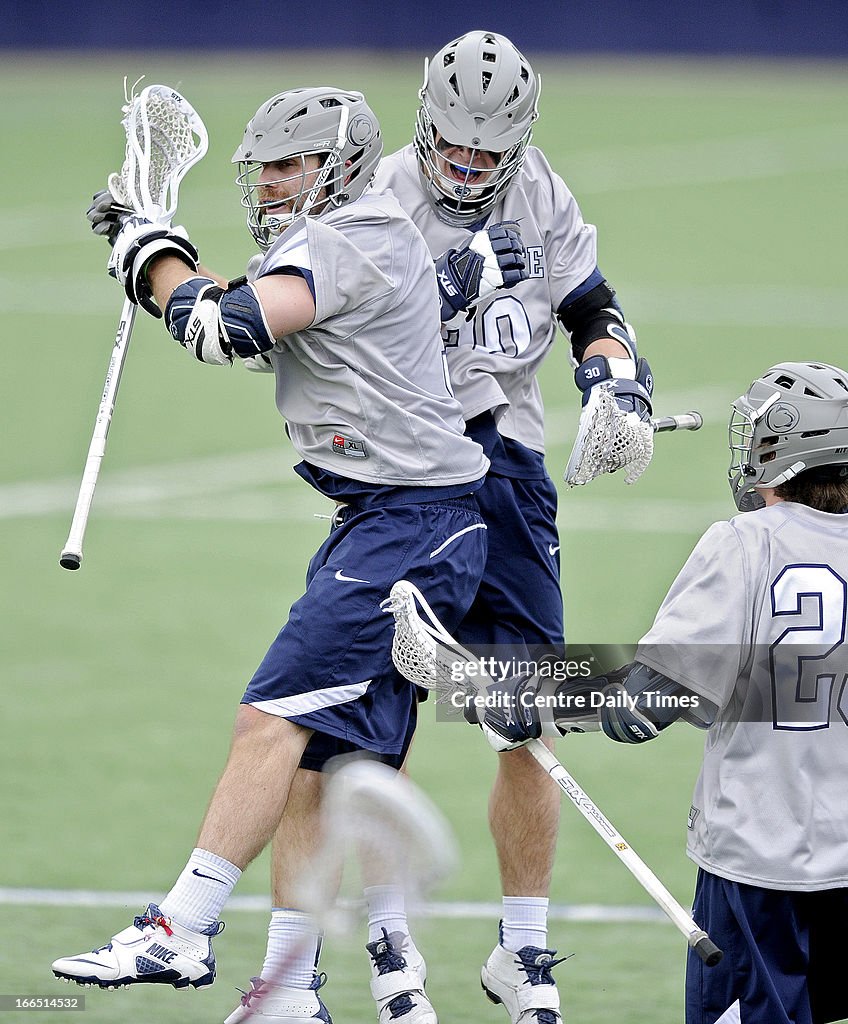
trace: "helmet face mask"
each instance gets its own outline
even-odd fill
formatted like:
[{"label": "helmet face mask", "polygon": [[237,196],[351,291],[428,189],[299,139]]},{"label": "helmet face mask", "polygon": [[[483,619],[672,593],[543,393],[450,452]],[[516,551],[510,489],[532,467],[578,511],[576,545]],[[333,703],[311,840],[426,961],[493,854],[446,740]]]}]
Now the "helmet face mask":
[{"label": "helmet face mask", "polygon": [[772,367],[753,383],[746,393],[733,402],[729,428],[729,444],[731,456],[728,478],[735,503],[741,512],[763,507],[765,500],[756,487],[776,487],[815,467],[844,465],[848,460],[848,374],[836,367],[821,363],[792,363],[786,362]]},{"label": "helmet face mask", "polygon": [[[451,42],[425,64],[425,77],[420,92],[414,139],[421,177],[428,198],[442,219],[451,224],[467,226],[483,219],[500,199],[521,167],[538,113],[539,82],[526,60],[507,38],[492,33],[475,30]],[[458,151],[451,159],[450,150]]]},{"label": "helmet face mask", "polygon": [[[247,210],[248,226],[259,247],[266,251],[276,238],[299,216],[319,216],[359,197],[371,181],[382,153],[382,142],[379,123],[361,94],[327,87],[292,90],[278,94],[262,104],[245,129],[244,139],[232,158],[240,166],[236,182],[242,193],[242,204]],[[288,164],[280,173],[262,174],[268,164]],[[300,187],[289,194],[288,182],[299,181]]]}]

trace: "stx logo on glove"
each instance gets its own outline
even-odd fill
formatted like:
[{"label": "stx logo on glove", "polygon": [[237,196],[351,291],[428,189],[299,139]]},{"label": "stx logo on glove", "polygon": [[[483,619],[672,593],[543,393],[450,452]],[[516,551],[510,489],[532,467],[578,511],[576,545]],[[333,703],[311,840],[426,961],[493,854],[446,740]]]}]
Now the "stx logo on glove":
[{"label": "stx logo on glove", "polygon": [[441,303],[441,319],[445,324],[461,313],[469,313],[484,299],[499,289],[512,287],[527,278],[525,255],[518,224],[513,222],[503,222],[475,232],[467,243],[458,249],[449,249],[435,260],[435,265]]}]

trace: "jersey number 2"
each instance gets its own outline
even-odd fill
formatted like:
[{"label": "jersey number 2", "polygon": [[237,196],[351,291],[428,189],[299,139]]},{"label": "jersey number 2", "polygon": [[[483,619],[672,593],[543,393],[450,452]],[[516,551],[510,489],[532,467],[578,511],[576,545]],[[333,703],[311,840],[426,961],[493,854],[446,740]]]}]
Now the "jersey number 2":
[{"label": "jersey number 2", "polygon": [[[774,621],[786,621],[787,625],[770,647],[769,658],[772,692],[773,728],[783,730],[815,730],[829,728],[831,703],[834,687],[838,686],[837,710],[844,723],[848,724],[848,673],[844,672],[847,584],[831,567],[823,564],[787,565],[771,584],[771,608]],[[803,619],[803,623],[790,624],[793,618]],[[842,657],[832,657],[838,650]]]}]

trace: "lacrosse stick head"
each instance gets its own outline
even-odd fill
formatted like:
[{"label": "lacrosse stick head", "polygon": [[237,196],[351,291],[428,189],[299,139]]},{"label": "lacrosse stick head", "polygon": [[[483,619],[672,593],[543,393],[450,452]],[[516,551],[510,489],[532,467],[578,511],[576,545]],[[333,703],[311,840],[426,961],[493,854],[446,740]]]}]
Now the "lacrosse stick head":
[{"label": "lacrosse stick head", "polygon": [[395,621],[392,655],[394,666],[407,680],[439,694],[437,703],[444,703],[455,693],[476,694],[488,680],[483,673],[478,659],[450,636],[439,621],[418,588],[406,579],[393,583],[389,598],[383,604],[383,608],[393,614]]},{"label": "lacrosse stick head", "polygon": [[126,153],[121,172],[109,176],[108,188],[118,203],[159,223],[169,224],[176,210],[180,183],[188,169],[203,157],[208,147],[208,135],[202,120],[188,101],[175,90],[165,85],[149,85],[136,94],[135,87],[127,94],[125,81],[125,99],[122,122],[126,133]]},{"label": "lacrosse stick head", "polygon": [[364,888],[373,885],[389,885],[400,889],[411,912],[453,874],[459,863],[458,846],[449,824],[429,798],[405,775],[380,762],[362,758],[341,757],[331,766],[322,804],[322,846],[296,885],[301,907],[328,933],[349,934],[362,918]]},{"label": "lacrosse stick head", "polygon": [[603,474],[624,470],[625,482],[632,485],[642,474],[652,459],[654,429],[650,422],[642,421],[636,413],[623,411],[617,404],[610,387],[600,384],[591,389],[588,400],[581,413],[577,436],[564,475],[565,482],[572,486],[583,486]]}]

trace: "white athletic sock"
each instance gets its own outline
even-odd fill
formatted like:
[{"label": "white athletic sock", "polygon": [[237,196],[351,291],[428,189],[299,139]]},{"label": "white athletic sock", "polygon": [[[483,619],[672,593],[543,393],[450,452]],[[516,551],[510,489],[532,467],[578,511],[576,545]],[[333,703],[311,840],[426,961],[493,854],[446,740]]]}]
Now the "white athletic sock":
[{"label": "white athletic sock", "polygon": [[270,984],[308,990],[314,980],[321,949],[322,935],[311,916],[303,912],[289,908],[272,908],[265,959],[261,972],[262,979]]},{"label": "white athletic sock", "polygon": [[507,951],[516,952],[527,945],[543,949],[547,947],[547,917],[549,902],[548,898],[526,897],[503,897],[503,915],[501,925],[502,934],[501,943]]},{"label": "white athletic sock", "polygon": [[409,930],[405,900],[403,891],[399,886],[389,885],[378,885],[364,888],[364,894],[368,908],[368,939],[369,943],[381,938],[384,927],[387,933],[400,932],[405,938],[409,936]]},{"label": "white athletic sock", "polygon": [[230,862],[198,847],[193,852],[173,887],[159,905],[163,914],[182,926],[196,932],[211,932],[216,926],[222,909],[241,875],[241,870]]},{"label": "white athletic sock", "polygon": [[371,943],[382,938],[384,928],[389,935],[400,932],[403,938],[402,954],[409,964],[417,967],[422,958],[410,934],[405,899],[402,888],[394,885],[379,885],[364,888],[364,894],[368,908],[368,942]]}]

